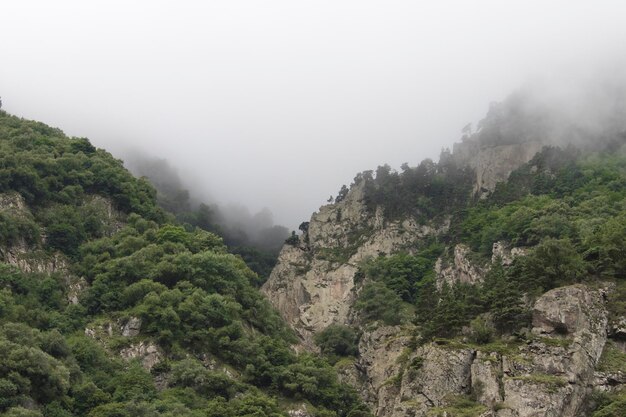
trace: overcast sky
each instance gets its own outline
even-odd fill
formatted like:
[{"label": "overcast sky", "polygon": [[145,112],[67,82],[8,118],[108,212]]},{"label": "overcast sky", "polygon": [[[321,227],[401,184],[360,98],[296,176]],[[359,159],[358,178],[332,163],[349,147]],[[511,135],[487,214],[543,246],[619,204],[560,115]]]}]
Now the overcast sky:
[{"label": "overcast sky", "polygon": [[436,159],[442,146],[449,146],[459,138],[462,127],[483,117],[490,101],[499,100],[531,79],[551,77],[559,78],[626,52],[626,1],[481,1],[254,0],[196,1],[49,1],[5,0],[0,7],[0,95],[8,112],[48,123],[73,136],[85,136],[120,157],[129,146],[169,160],[196,192],[211,196],[222,203],[241,202],[256,211],[266,206],[274,212],[275,220],[294,229],[344,184],[349,184],[356,173],[386,163],[398,168],[403,161],[415,165],[426,156]]}]

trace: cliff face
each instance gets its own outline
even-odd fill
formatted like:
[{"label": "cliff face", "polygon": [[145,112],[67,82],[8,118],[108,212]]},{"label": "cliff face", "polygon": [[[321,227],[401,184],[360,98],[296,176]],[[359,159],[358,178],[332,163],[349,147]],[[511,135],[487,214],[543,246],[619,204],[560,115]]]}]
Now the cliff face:
[{"label": "cliff face", "polygon": [[[615,391],[626,379],[620,372],[600,372],[598,365],[609,334],[617,342],[610,345],[620,347],[620,318],[609,323],[606,306],[606,295],[610,288],[593,288],[582,285],[572,285],[554,289],[542,295],[531,306],[532,328],[523,330],[521,337],[481,346],[469,343],[466,338],[459,341],[437,341],[417,346],[412,338],[416,328],[408,324],[402,326],[362,325],[353,306],[362,285],[355,277],[360,262],[370,257],[404,251],[416,253],[419,241],[448,233],[450,220],[420,225],[410,216],[401,220],[385,221],[382,210],[368,211],[363,201],[363,186],[359,185],[352,188],[344,200],[324,206],[315,214],[297,243],[283,247],[276,267],[262,290],[301,338],[300,349],[317,350],[312,336],[334,322],[360,327],[359,354],[354,363],[340,366],[339,371],[345,381],[355,386],[377,417],[455,415],[455,398],[472,398],[475,415],[483,417],[569,417],[586,415],[592,390]],[[538,141],[481,148],[476,143],[468,142],[455,147],[454,158],[472,167],[476,175],[474,193],[483,196],[494,190],[497,182],[504,181],[514,169],[529,161],[542,146]],[[492,264],[476,264],[468,247],[462,244],[448,246],[448,256],[437,261],[435,268],[438,286],[460,282],[467,284],[480,283],[495,261],[509,267],[515,257],[527,255],[528,249],[512,247],[505,242],[493,242]]]},{"label": "cliff face", "polygon": [[476,141],[469,140],[454,145],[453,154],[458,164],[463,165],[467,165],[473,169],[475,173],[475,177],[473,193],[478,196],[484,197],[494,190],[497,183],[506,180],[512,171],[523,164],[531,160],[535,154],[541,150],[546,144],[540,141],[534,141],[519,143],[485,146],[480,144]]},{"label": "cliff face", "polygon": [[[411,249],[419,240],[447,232],[449,225],[449,220],[421,225],[411,217],[391,222],[386,221],[380,208],[373,215],[367,209],[363,201],[363,182],[353,187],[344,199],[338,203],[322,206],[319,211],[313,214],[306,230],[297,244],[285,245],[279,256],[277,264],[262,290],[287,321],[299,333],[304,347],[314,350],[312,335],[333,323],[347,324],[356,295],[354,277],[360,262],[369,258]],[[539,141],[482,148],[477,142],[469,140],[456,146],[453,155],[458,165],[469,165],[476,173],[474,192],[480,196],[494,190],[497,182],[504,181],[513,170],[530,160],[541,147]],[[480,279],[481,269],[464,261],[468,249],[458,245],[454,250],[454,265],[446,265],[439,261],[435,269],[442,279],[450,283],[456,280],[473,283]]]},{"label": "cliff face", "polygon": [[311,350],[316,350],[311,338],[315,333],[334,323],[346,324],[350,322],[351,311],[356,296],[355,277],[359,263],[368,258],[410,249],[415,242],[428,236],[432,236],[447,230],[449,225],[445,220],[442,224],[420,225],[413,219],[386,223],[380,210],[371,216],[362,201],[363,195],[362,185],[352,189],[343,201],[321,207],[311,218],[307,229],[295,245],[285,245],[280,254],[276,265],[262,291],[301,338],[301,346]]}]

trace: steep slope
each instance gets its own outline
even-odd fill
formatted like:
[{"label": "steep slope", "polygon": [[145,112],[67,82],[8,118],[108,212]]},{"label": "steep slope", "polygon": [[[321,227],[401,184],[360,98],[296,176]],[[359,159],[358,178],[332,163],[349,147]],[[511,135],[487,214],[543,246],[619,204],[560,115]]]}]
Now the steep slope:
[{"label": "steep slope", "polygon": [[[626,319],[624,305],[626,238],[626,134],[612,127],[583,147],[550,147],[563,137],[540,133],[544,126],[531,123],[537,119],[523,112],[497,112],[486,119],[485,128],[441,156],[437,165],[430,160],[396,174],[387,167],[358,175],[347,194],[339,195],[339,201],[322,207],[302,228],[303,233],[285,246],[263,292],[299,335],[301,349],[321,350],[370,405],[377,416],[562,416],[611,415],[624,407],[624,365],[626,357],[620,325]],[[358,354],[352,359],[342,358],[349,331],[338,332],[336,328],[354,329],[358,335]]]},{"label": "steep slope", "polygon": [[107,152],[93,147],[87,139],[67,138],[60,130],[0,112],[0,335],[0,414],[8,416],[88,416],[92,417],[169,416],[365,416],[369,415],[353,389],[339,382],[335,371],[324,360],[308,355],[297,355],[289,348],[295,337],[253,284],[259,280],[239,256],[229,254],[220,237],[197,228],[187,229],[173,222],[173,217],[157,207],[155,190],[144,180],[135,178]]}]

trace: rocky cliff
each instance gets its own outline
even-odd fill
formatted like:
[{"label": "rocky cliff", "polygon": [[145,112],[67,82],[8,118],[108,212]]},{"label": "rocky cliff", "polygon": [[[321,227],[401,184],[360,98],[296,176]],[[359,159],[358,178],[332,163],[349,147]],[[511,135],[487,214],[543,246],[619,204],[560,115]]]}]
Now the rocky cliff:
[{"label": "rocky cliff", "polygon": [[353,188],[341,202],[324,206],[314,214],[297,243],[286,245],[280,253],[277,265],[262,290],[300,337],[302,346],[315,351],[312,335],[333,323],[348,324],[355,297],[355,276],[360,262],[369,258],[411,249],[417,241],[446,231],[450,224],[444,220],[439,224],[420,225],[413,219],[385,223],[381,210],[371,215],[363,203],[363,184]]},{"label": "rocky cliff", "polygon": [[[623,317],[609,321],[605,303],[611,286],[572,285],[554,289],[542,295],[528,306],[532,312],[532,328],[526,328],[519,334],[485,345],[472,344],[465,338],[416,344],[414,325],[387,326],[382,323],[363,325],[354,306],[362,285],[357,273],[363,260],[400,252],[419,253],[420,242],[447,235],[451,225],[450,217],[420,224],[411,216],[393,220],[385,219],[382,209],[368,210],[364,201],[363,184],[357,184],[341,202],[322,206],[303,227],[303,233],[297,241],[283,248],[276,267],[262,290],[300,337],[299,349],[317,350],[312,337],[331,324],[343,324],[358,327],[361,333],[358,346],[359,354],[353,363],[342,363],[339,370],[344,380],[355,386],[378,417],[455,415],[462,410],[476,416],[523,417],[545,416],[554,417],[585,416],[588,411],[592,391],[617,389],[625,380],[621,372],[601,372],[599,364],[606,345],[616,350],[620,348],[619,324]],[[543,143],[537,141],[485,147],[470,141],[455,147],[454,157],[458,163],[470,166],[475,174],[473,193],[484,198],[516,168],[532,159]],[[493,242],[491,263],[476,263],[467,245],[449,243],[446,256],[440,257],[434,268],[438,287],[459,282],[470,285],[480,283],[495,262],[509,267],[516,257],[526,255],[529,248],[513,247],[506,242]],[[607,333],[614,340],[607,344]]]}]

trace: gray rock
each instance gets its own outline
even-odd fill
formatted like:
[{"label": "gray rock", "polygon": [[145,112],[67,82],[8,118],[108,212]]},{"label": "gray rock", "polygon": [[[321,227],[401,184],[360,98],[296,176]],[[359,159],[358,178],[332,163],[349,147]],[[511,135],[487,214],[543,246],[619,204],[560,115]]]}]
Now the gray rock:
[{"label": "gray rock", "polygon": [[131,317],[124,325],[122,329],[122,336],[129,337],[133,337],[139,335],[141,328],[142,322],[141,318],[135,317]]},{"label": "gray rock", "polygon": [[440,233],[449,227],[449,220],[439,225],[421,225],[412,219],[385,223],[381,209],[372,216],[362,201],[363,195],[362,184],[353,187],[343,201],[323,206],[311,218],[307,232],[302,235],[298,245],[285,245],[279,255],[278,261],[268,280],[262,287],[262,291],[301,338],[300,349],[317,351],[312,339],[313,334],[334,323],[346,324],[351,321],[351,310],[356,297],[357,288],[354,279],[359,263],[366,259],[380,255],[393,253],[410,247],[419,239]]},{"label": "gray rock", "polygon": [[500,386],[502,373],[502,359],[501,355],[494,353],[477,352],[476,356],[471,365],[471,380],[473,390],[479,402],[488,405],[493,405],[503,401],[502,390]]},{"label": "gray rock", "polygon": [[475,141],[469,140],[462,143],[454,144],[453,155],[459,165],[467,165],[474,169],[475,175],[474,194],[483,198],[495,189],[497,183],[504,181],[508,178],[511,172],[532,159],[536,153],[541,150],[545,143],[538,141],[534,141],[512,144],[507,144],[491,146],[481,146]]},{"label": "gray rock", "polygon": [[440,289],[445,281],[448,285],[453,285],[456,283],[476,284],[482,282],[484,276],[489,267],[484,267],[478,266],[471,262],[469,258],[471,251],[469,247],[463,244],[459,244],[454,247],[454,256],[451,263],[444,262],[442,258],[438,259],[435,266],[435,272],[437,275],[437,285]]},{"label": "gray rock", "polygon": [[157,345],[149,341],[143,341],[138,343],[130,345],[130,346],[121,350],[119,355],[124,359],[128,360],[135,359],[139,359],[146,370],[150,370],[163,359],[163,354]]}]

